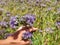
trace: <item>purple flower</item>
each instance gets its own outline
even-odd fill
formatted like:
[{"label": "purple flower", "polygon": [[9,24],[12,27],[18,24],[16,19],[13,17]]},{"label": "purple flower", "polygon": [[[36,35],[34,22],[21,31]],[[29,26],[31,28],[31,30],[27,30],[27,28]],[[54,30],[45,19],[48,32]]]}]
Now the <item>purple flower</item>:
[{"label": "purple flower", "polygon": [[18,26],[18,22],[17,17],[13,16],[15,17],[11,17],[10,20],[10,22],[9,23],[11,28],[16,28]]},{"label": "purple flower", "polygon": [[57,25],[60,25],[60,21],[57,21]]},{"label": "purple flower", "polygon": [[4,9],[2,8],[0,8],[0,11],[4,11]]},{"label": "purple flower", "polygon": [[47,10],[48,11],[52,10],[52,8],[50,7],[48,7]]},{"label": "purple flower", "polygon": [[10,21],[10,27],[12,28],[16,28],[17,25],[18,27],[18,22],[16,21]]},{"label": "purple flower", "polygon": [[32,37],[32,33],[31,33],[27,31],[27,32],[24,33],[22,37],[23,40],[26,40],[31,38]]},{"label": "purple flower", "polygon": [[0,26],[4,27],[8,27],[8,23],[4,21],[1,21],[0,24]]},{"label": "purple flower", "polygon": [[40,29],[37,31],[42,32],[44,32]]},{"label": "purple flower", "polygon": [[58,21],[57,20],[56,25],[60,30],[60,21]]},{"label": "purple flower", "polygon": [[46,30],[44,31],[51,33],[53,33],[53,29],[49,27],[48,27],[44,29]]},{"label": "purple flower", "polygon": [[12,19],[12,21],[16,21],[16,17],[15,16],[11,16],[10,18],[10,22]]},{"label": "purple flower", "polygon": [[6,15],[9,16],[12,14],[10,12],[6,12]]},{"label": "purple flower", "polygon": [[28,25],[32,26],[35,20],[35,16],[30,14],[26,14],[25,16],[21,17],[21,19],[20,20],[23,25],[26,24],[24,25]]}]

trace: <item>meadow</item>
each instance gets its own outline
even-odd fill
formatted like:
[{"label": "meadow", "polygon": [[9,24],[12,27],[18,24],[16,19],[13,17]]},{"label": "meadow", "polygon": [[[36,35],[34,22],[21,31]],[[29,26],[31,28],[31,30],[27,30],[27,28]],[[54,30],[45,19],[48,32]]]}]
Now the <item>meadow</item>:
[{"label": "meadow", "polygon": [[[36,19],[33,25],[33,26],[38,28],[38,30],[37,31],[33,33],[32,41],[33,45],[60,45],[60,0],[0,0],[0,39],[6,39],[8,35],[9,36],[10,35],[18,29],[18,27],[22,26],[21,25],[19,21],[21,16],[24,16],[26,14],[32,14],[36,16]],[[10,22],[11,22],[12,19],[16,20],[15,23],[15,25],[11,26]]]}]

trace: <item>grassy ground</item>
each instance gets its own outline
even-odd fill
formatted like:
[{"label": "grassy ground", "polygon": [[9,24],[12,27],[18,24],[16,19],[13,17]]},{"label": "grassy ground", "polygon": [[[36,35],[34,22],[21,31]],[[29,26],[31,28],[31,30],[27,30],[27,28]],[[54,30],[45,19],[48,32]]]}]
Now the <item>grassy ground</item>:
[{"label": "grassy ground", "polygon": [[[6,17],[4,16],[6,16],[6,12],[10,12],[12,17],[12,15],[17,15],[22,16],[22,15],[30,13],[36,15],[36,20],[34,24],[34,28],[35,27],[39,28],[39,31],[36,31],[33,36],[32,41],[33,41],[33,45],[60,45],[60,28],[59,27],[60,25],[55,24],[58,22],[56,21],[60,21],[60,2],[55,0],[49,0],[51,1],[45,0],[47,1],[44,0],[40,1],[40,2],[36,0],[31,0],[30,2],[28,1],[27,3],[27,0],[13,0],[7,1],[9,0],[5,1],[7,0],[2,0],[0,4],[0,9],[1,7],[0,12],[1,13],[3,14],[1,15],[0,16],[0,21],[2,21],[3,17],[2,16]],[[14,31],[12,29],[8,28],[5,30],[8,30],[9,33],[9,31],[12,33]],[[0,38],[3,38],[1,35]],[[1,26],[0,29],[2,29]],[[2,13],[1,11],[2,9]],[[12,31],[10,31],[10,30],[12,30]],[[20,26],[20,25],[19,24],[19,26]],[[56,25],[57,25],[57,26],[56,27]]]}]

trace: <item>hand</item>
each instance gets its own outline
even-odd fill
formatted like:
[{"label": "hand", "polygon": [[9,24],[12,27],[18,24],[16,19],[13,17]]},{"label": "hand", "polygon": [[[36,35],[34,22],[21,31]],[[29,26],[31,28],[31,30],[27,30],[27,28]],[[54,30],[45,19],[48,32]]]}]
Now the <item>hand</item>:
[{"label": "hand", "polygon": [[17,31],[11,36],[10,36],[6,39],[5,40],[1,40],[0,45],[6,45],[4,44],[9,45],[30,45],[30,42],[32,41],[28,40],[25,41],[23,40],[22,39],[23,32],[24,34],[26,31],[33,32],[37,30],[37,28],[31,27],[27,28],[22,26],[23,27],[19,27]]}]

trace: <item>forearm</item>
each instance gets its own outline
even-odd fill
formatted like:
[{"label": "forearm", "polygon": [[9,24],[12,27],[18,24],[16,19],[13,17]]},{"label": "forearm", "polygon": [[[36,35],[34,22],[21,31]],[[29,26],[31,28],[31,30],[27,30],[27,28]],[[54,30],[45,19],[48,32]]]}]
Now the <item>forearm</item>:
[{"label": "forearm", "polygon": [[29,41],[25,42],[23,41],[11,40],[0,40],[0,45],[29,45]]},{"label": "forearm", "polygon": [[20,43],[14,40],[9,41],[11,40],[0,40],[0,45],[22,45]]}]

